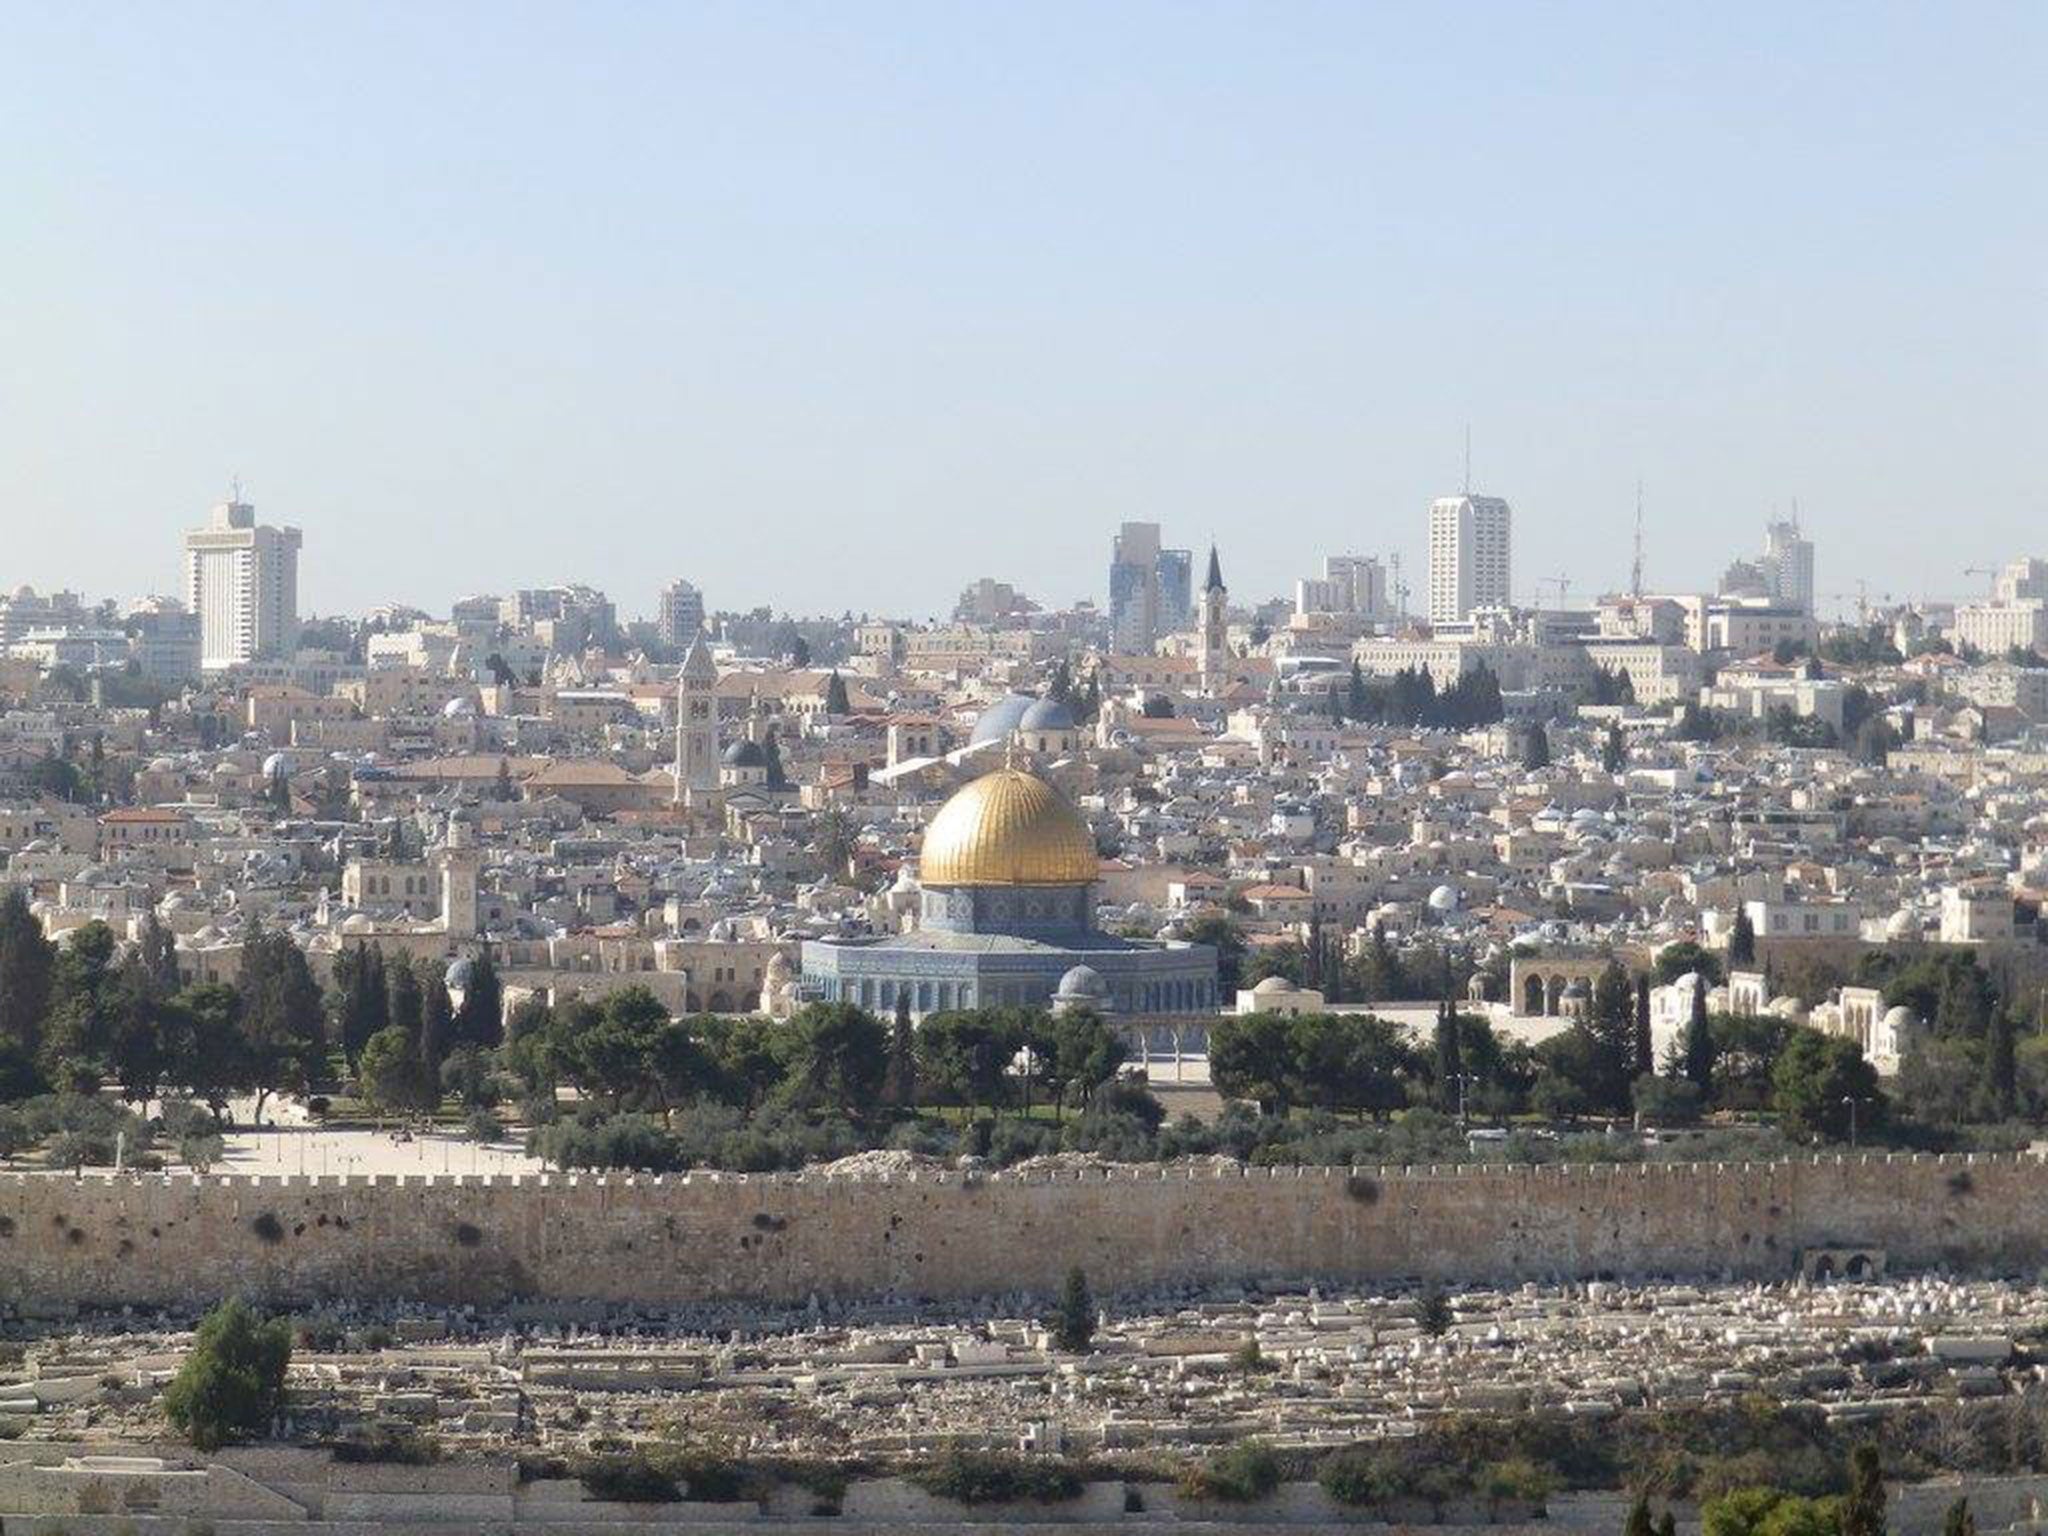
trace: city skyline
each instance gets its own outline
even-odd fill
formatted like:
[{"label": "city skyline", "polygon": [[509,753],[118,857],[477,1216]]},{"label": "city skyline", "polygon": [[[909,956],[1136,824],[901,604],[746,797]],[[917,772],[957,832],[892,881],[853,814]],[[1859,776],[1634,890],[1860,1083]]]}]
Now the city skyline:
[{"label": "city skyline", "polygon": [[[558,571],[651,612],[663,570],[686,569],[723,603],[935,613],[964,579],[995,572],[1054,605],[1097,591],[1101,529],[1147,519],[1232,548],[1240,590],[1281,593],[1317,550],[1423,556],[1417,509],[1460,486],[1464,430],[1475,437],[1474,489],[1501,495],[1582,591],[1624,583],[1641,478],[1653,586],[1705,580],[1732,538],[1793,506],[1819,544],[1856,550],[1827,586],[1944,597],[1977,589],[1963,574],[2025,546],[2043,496],[2028,407],[2046,382],[2035,251],[2047,221],[2031,172],[2044,133],[2022,61],[2041,56],[2041,13],[2017,8],[1856,19],[1752,10],[1673,22],[1591,10],[1553,18],[1366,17],[1302,7],[1277,20],[1143,7],[973,20],[912,9],[891,29],[821,13],[677,13],[559,31],[536,19],[370,11],[284,20],[233,8],[103,27],[59,11],[18,16],[4,119],[40,153],[16,172],[25,235],[0,261],[16,293],[0,457],[16,581],[137,593],[176,589],[170,542],[238,472],[269,517],[307,530],[307,612],[447,602]],[[1940,566],[1917,553],[1918,528],[1969,513]],[[1442,112],[1438,79],[1475,82],[1481,108]],[[733,528],[778,529],[778,569]],[[738,87],[772,67],[775,93]]]}]

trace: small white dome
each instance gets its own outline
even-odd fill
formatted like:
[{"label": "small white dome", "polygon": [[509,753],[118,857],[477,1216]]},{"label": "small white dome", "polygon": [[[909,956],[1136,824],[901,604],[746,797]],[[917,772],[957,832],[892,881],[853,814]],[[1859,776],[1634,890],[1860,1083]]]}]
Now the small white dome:
[{"label": "small white dome", "polygon": [[1256,995],[1272,995],[1294,991],[1294,984],[1281,975],[1271,975],[1258,982],[1251,990]]},{"label": "small white dome", "polygon": [[1461,897],[1456,889],[1448,885],[1439,885],[1429,894],[1428,903],[1431,910],[1438,913],[1448,913],[1458,909]]}]

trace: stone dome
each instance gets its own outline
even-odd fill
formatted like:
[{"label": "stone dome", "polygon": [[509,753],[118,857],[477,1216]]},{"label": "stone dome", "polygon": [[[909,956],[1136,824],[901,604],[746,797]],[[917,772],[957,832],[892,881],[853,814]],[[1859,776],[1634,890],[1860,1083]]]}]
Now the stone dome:
[{"label": "stone dome", "polygon": [[1455,888],[1449,885],[1439,885],[1432,891],[1427,899],[1430,910],[1441,914],[1456,911],[1460,903],[1459,894]]},{"label": "stone dome", "polygon": [[1041,702],[1029,695],[1013,693],[998,698],[980,715],[970,735],[969,746],[1005,741],[1020,727],[1027,712]]},{"label": "stone dome", "polygon": [[1069,969],[1061,978],[1057,990],[1059,996],[1075,998],[1106,998],[1108,990],[1105,982],[1097,971],[1087,965],[1078,965]]},{"label": "stone dome", "polygon": [[1294,990],[1293,984],[1286,978],[1277,974],[1268,976],[1255,984],[1251,991],[1255,996],[1271,996],[1277,994],[1288,993]]},{"label": "stone dome", "polygon": [[1908,1032],[1918,1028],[1919,1020],[1910,1008],[1900,1005],[1889,1009],[1884,1017],[1884,1023],[1887,1028],[1897,1032]]},{"label": "stone dome", "polygon": [[764,748],[758,743],[749,739],[741,739],[728,746],[722,755],[722,760],[726,766],[741,768],[761,768],[767,766],[767,758]]},{"label": "stone dome", "polygon": [[981,776],[961,789],[941,808],[926,830],[919,861],[921,882],[928,886],[1086,885],[1099,877],[1094,839],[1083,817],[1051,786],[1027,771],[1006,767]]},{"label": "stone dome", "polygon": [[1021,714],[1017,728],[1026,731],[1070,731],[1076,729],[1076,723],[1068,707],[1062,702],[1051,699],[1038,699]]}]

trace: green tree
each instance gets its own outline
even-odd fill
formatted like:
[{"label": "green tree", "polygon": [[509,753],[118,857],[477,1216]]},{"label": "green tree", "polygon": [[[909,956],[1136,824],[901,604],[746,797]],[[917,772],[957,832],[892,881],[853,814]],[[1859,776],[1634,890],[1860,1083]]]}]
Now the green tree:
[{"label": "green tree", "polygon": [[594,1007],[572,1005],[557,1012],[555,1048],[565,1077],[587,1097],[605,1101],[615,1112],[645,1102],[654,1086],[656,1057],[670,1019],[666,1006],[645,986],[631,985],[610,994]]},{"label": "green tree", "polygon": [[238,1298],[218,1304],[200,1323],[192,1349],[164,1393],[166,1418],[199,1449],[211,1451],[226,1443],[266,1433],[284,1402],[285,1377],[291,1354],[291,1326],[285,1318],[263,1319]]},{"label": "green tree", "polygon": [[1242,929],[1227,915],[1212,912],[1198,915],[1186,927],[1187,938],[1192,943],[1209,945],[1216,951],[1219,991],[1224,998],[1231,999],[1243,984],[1242,971],[1246,947]]},{"label": "green tree", "polygon": [[440,1103],[441,1087],[438,1078],[430,1076],[420,1055],[416,1038],[400,1027],[392,1024],[371,1038],[363,1048],[358,1069],[360,1096],[379,1113],[403,1116],[428,1113]]},{"label": "green tree", "polygon": [[1878,1450],[1875,1445],[1866,1443],[1854,1447],[1849,1460],[1849,1488],[1841,1501],[1839,1513],[1839,1536],[1886,1536],[1886,1496]]},{"label": "green tree", "polygon": [[46,937],[22,890],[17,887],[0,896],[0,1049],[13,1052],[22,1060],[30,1063],[38,1057],[55,979],[56,950]]},{"label": "green tree", "polygon": [[791,1024],[792,1045],[785,1091],[791,1102],[807,1109],[828,1109],[847,1116],[865,1116],[879,1100],[888,1064],[888,1037],[884,1026],[867,1011],[848,1003],[813,1003],[800,1010]]},{"label": "green tree", "polygon": [[1886,1103],[1879,1090],[1877,1076],[1854,1040],[1825,1036],[1811,1028],[1794,1030],[1772,1072],[1772,1104],[1785,1131],[1803,1140],[1843,1140],[1853,1127],[1872,1131],[1882,1124]]},{"label": "green tree", "polygon": [[324,1000],[300,947],[284,932],[267,931],[252,922],[244,936],[236,986],[241,1002],[240,1022],[246,1041],[245,1054],[256,1095],[255,1118],[260,1125],[265,1101],[274,1092],[304,1094],[325,1053]]},{"label": "green tree", "polygon": [[174,935],[152,908],[146,915],[138,943],[138,957],[156,997],[167,998],[174,995],[183,984],[177,961]]},{"label": "green tree", "polygon": [[163,1011],[168,1084],[207,1106],[217,1119],[224,1118],[231,1096],[254,1089],[255,1071],[248,1057],[248,1038],[241,1026],[241,998],[234,988],[222,983],[200,983],[183,990]]},{"label": "green tree", "polygon": [[1682,1074],[1698,1089],[1704,1102],[1709,1100],[1713,1091],[1716,1044],[1707,1005],[1707,988],[1703,978],[1693,990],[1690,1014],[1681,1043]]},{"label": "green tree", "polygon": [[1731,968],[1752,968],[1756,961],[1756,937],[1753,924],[1749,916],[1746,906],[1737,906],[1728,949],[1728,963]]},{"label": "green tree", "polygon": [[890,1106],[900,1111],[913,1109],[917,1101],[915,1030],[908,996],[899,994],[890,1026],[889,1057],[884,1090],[886,1100]]},{"label": "green tree", "polygon": [[442,1065],[454,1044],[454,1008],[440,967],[430,961],[421,967],[420,983],[422,1000],[421,1023],[417,1038],[417,1047],[423,1065],[429,1076],[438,1083]]},{"label": "green tree", "polygon": [[1293,1102],[1296,1086],[1294,1045],[1291,1021],[1280,1014],[1257,1013],[1249,1015],[1228,1015],[1215,1020],[1210,1029],[1210,1067],[1212,1083],[1223,1097],[1253,1101],[1265,1115],[1284,1115]]},{"label": "green tree", "polygon": [[1062,1289],[1053,1331],[1056,1348],[1069,1353],[1083,1353],[1089,1351],[1096,1328],[1096,1309],[1085,1273],[1081,1267],[1075,1266],[1069,1270]]},{"label": "green tree", "polygon": [[335,1033],[344,1056],[351,1069],[358,1067],[364,1044],[391,1023],[389,987],[381,950],[358,941],[354,946],[345,947],[335,956]]},{"label": "green tree", "polygon": [[2018,1080],[2016,1055],[2017,1025],[2009,1009],[1999,1008],[1993,1012],[1985,1041],[1983,1076],[1980,1093],[1983,1115],[1992,1121],[2011,1118],[2016,1104]]},{"label": "green tree", "polygon": [[486,948],[470,961],[461,1004],[455,1015],[453,1035],[457,1042],[488,1050],[496,1048],[503,1039],[503,987],[491,954]]},{"label": "green tree", "polygon": [[389,1026],[402,1030],[409,1040],[417,1042],[423,1020],[424,996],[420,981],[410,957],[400,952],[384,962],[387,985],[386,1018]]},{"label": "green tree", "polygon": [[927,1017],[916,1032],[916,1065],[919,1081],[948,1102],[964,1105],[971,1110],[984,1106],[999,1110],[1013,1099],[1011,1065],[1032,1034],[1024,1019],[1000,1008],[954,1012]]},{"label": "green tree", "polygon": [[1651,983],[1647,974],[1638,974],[1635,985],[1633,1032],[1634,1040],[1632,1071],[1637,1076],[1655,1073],[1657,1064],[1654,1055],[1651,1009]]},{"label": "green tree", "polygon": [[1087,1099],[1097,1088],[1115,1078],[1128,1053],[1121,1037],[1098,1015],[1086,1008],[1075,1008],[1046,1020],[1041,1037],[1033,1046],[1040,1063],[1040,1075],[1047,1084],[1057,1110],[1062,1113],[1071,1102]]},{"label": "green tree", "polygon": [[1434,1074],[1437,1086],[1438,1108],[1454,1113],[1460,1106],[1460,1078],[1463,1072],[1457,1017],[1451,1001],[1447,998],[1439,1003],[1433,1034]]},{"label": "green tree", "polygon": [[1551,750],[1547,731],[1542,722],[1533,722],[1523,739],[1521,762],[1526,771],[1534,772],[1549,767],[1552,760]]},{"label": "green tree", "polygon": [[1440,1337],[1449,1332],[1455,1321],[1455,1315],[1448,1298],[1440,1288],[1433,1287],[1423,1293],[1418,1304],[1418,1322],[1424,1334],[1430,1337]]},{"label": "green tree", "polygon": [[835,669],[829,674],[825,698],[825,708],[828,715],[842,717],[852,713],[848,689],[839,672]]},{"label": "green tree", "polygon": [[1628,753],[1625,739],[1618,722],[1610,721],[1603,741],[1602,752],[1602,767],[1609,775],[1619,775],[1625,768],[1628,761]]},{"label": "green tree", "polygon": [[1590,1100],[1599,1108],[1612,1112],[1627,1109],[1634,1072],[1636,1039],[1634,990],[1625,971],[1617,961],[1610,959],[1596,979],[1590,1012],[1584,1022],[1591,1046],[1589,1061],[1593,1076],[1586,1086]]},{"label": "green tree", "polygon": [[1658,953],[1653,968],[1658,984],[1667,985],[1690,973],[1697,973],[1710,986],[1718,984],[1723,980],[1720,963],[1712,953],[1693,941],[1685,940],[1668,945]]},{"label": "green tree", "polygon": [[42,1054],[43,1075],[62,1089],[91,1093],[106,1072],[113,1025],[109,1012],[117,942],[111,927],[96,919],[72,931],[58,947],[52,978],[50,1010],[43,1027]]}]

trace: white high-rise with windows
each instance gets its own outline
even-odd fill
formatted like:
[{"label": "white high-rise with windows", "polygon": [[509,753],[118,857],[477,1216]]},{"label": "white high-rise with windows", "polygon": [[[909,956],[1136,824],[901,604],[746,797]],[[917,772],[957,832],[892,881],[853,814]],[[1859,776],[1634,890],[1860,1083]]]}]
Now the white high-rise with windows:
[{"label": "white high-rise with windows", "polygon": [[1802,534],[1797,521],[1775,521],[1767,525],[1765,551],[1758,564],[1775,602],[1811,615],[1815,608],[1814,575],[1814,544]]},{"label": "white high-rise with windows", "polygon": [[1510,607],[1510,507],[1504,499],[1468,494],[1439,498],[1431,504],[1429,523],[1429,618],[1432,623],[1456,623],[1468,618],[1475,610]]},{"label": "white high-rise with windows", "polygon": [[303,537],[299,528],[256,525],[253,504],[232,500],[214,506],[205,527],[188,531],[184,537],[187,603],[199,622],[202,666],[209,669],[226,668],[262,657],[289,655],[298,635],[297,587],[298,557]]}]

